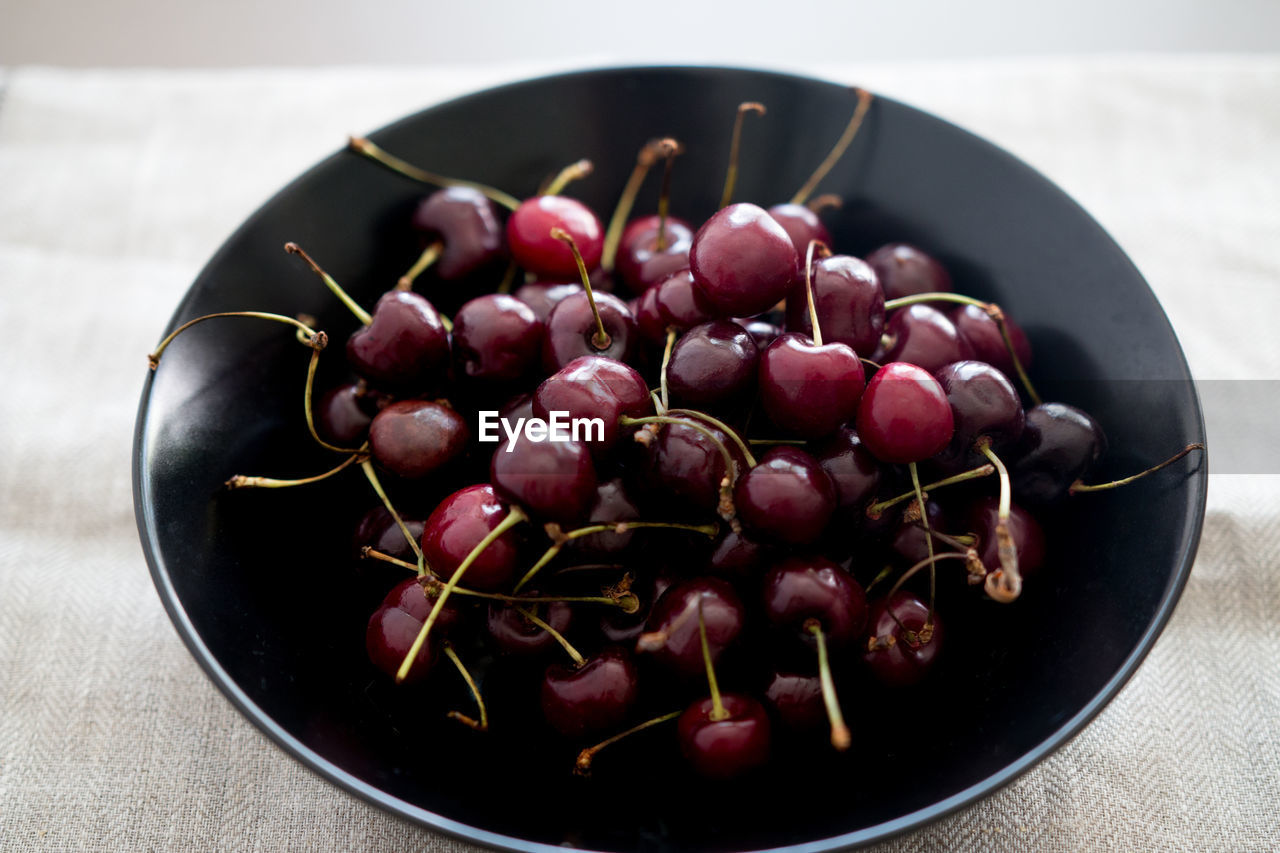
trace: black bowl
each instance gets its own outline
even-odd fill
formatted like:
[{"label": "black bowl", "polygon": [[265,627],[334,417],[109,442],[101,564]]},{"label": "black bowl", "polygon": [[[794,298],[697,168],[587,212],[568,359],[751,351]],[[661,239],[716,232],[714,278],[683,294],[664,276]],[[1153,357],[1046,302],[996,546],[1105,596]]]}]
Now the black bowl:
[{"label": "black bowl", "polygon": [[[201,324],[179,340],[144,386],[134,452],[135,502],[140,533],[157,588],[181,636],[212,679],[244,714],[297,759],[352,793],[426,826],[498,848],[550,850],[564,844],[600,850],[835,848],[871,841],[924,823],[996,790],[1056,749],[1095,716],[1134,672],[1170,616],[1191,567],[1204,513],[1207,468],[1190,460],[1129,489],[1075,498],[1055,518],[1048,569],[1015,607],[969,606],[951,632],[950,660],[926,685],[903,694],[848,696],[858,743],[847,756],[793,761],[749,785],[706,786],[670,769],[661,736],[619,751],[588,783],[569,774],[573,751],[534,738],[517,746],[440,721],[431,696],[393,691],[363,658],[362,631],[380,591],[355,581],[345,550],[353,516],[371,500],[359,477],[286,492],[219,492],[231,473],[294,474],[319,470],[331,460],[310,449],[299,406],[308,353],[283,326],[245,319]],[[1034,377],[1045,396],[1086,407],[1105,425],[1112,447],[1097,477],[1140,469],[1204,435],[1199,406],[1178,341],[1154,296],[1128,258],[1089,216],[1047,180],[1010,155],[951,125],[889,99],[877,99],[855,144],[820,188],[844,195],[844,208],[826,215],[838,248],[858,255],[889,240],[908,240],[934,251],[953,272],[959,291],[999,301],[1027,330],[1035,346]],[[598,210],[609,211],[643,140],[670,134],[688,146],[676,172],[674,210],[696,222],[717,204],[731,118],[739,101],[761,100],[770,112],[750,125],[736,198],[769,204],[788,199],[839,134],[855,104],[851,90],[830,83],[764,72],[720,69],[622,69],[572,74],[510,85],[433,107],[373,135],[383,147],[442,172],[529,194],[545,176],[582,155],[595,160],[596,174],[571,189]],[[299,241],[367,306],[417,254],[404,222],[423,189],[350,153],[337,153],[288,186],[246,222],[206,267],[174,315],[171,327],[203,313],[246,309],[312,314],[340,341],[355,322],[281,245]],[[636,209],[653,205],[652,188]]]}]

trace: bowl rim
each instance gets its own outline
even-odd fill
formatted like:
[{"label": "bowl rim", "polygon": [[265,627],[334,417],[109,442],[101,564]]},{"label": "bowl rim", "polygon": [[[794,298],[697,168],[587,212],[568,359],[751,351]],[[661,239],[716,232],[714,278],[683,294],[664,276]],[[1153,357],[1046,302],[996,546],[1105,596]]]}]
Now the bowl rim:
[{"label": "bowl rim", "polygon": [[[166,566],[159,556],[158,527],[148,484],[150,461],[146,436],[154,371],[148,371],[142,390],[132,446],[132,482],[135,519],[148,568],[163,605],[184,644],[205,673],[232,705],[282,750],[332,784],[370,804],[429,829],[457,839],[515,853],[562,853],[562,846],[501,834],[449,818],[390,795],[338,766],[291,735],[245,693],[207,647],[179,599]],[[1208,450],[1202,452],[1199,466],[1185,478],[1196,504],[1185,548],[1160,597],[1154,616],[1123,663],[1101,689],[1076,713],[1026,753],[980,781],[944,799],[891,820],[817,840],[766,848],[751,848],[754,853],[814,853],[851,848],[884,841],[939,820],[1002,789],[1077,736],[1127,684],[1166,627],[1188,581],[1201,538],[1207,504]],[[817,76],[762,68],[716,65],[657,64],[589,67],[526,78],[492,86],[431,104],[366,134],[373,140],[437,111],[513,89],[599,75],[673,71],[712,78],[745,73],[809,85],[814,83],[847,89],[850,85]],[[270,206],[343,156],[342,148],[312,165],[272,194],[225,239],[188,288],[165,329],[168,334],[195,298],[195,284],[220,263],[238,236],[253,229]],[[1116,242],[1094,217],[1053,181],[1004,148],[948,120],[877,92],[875,98],[926,116],[988,149],[993,156],[1023,172],[1065,201],[1108,241]],[[1198,440],[1205,444],[1204,412],[1181,343],[1156,295],[1129,256],[1115,244],[1125,263],[1146,287],[1172,335],[1179,356],[1173,367],[1189,388]]]}]

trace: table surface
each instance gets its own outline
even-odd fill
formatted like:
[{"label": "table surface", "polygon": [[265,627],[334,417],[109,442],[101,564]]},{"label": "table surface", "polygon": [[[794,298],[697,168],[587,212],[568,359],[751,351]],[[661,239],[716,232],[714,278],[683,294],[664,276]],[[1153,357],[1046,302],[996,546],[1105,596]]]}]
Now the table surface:
[{"label": "table surface", "polygon": [[[131,434],[148,353],[198,269],[239,222],[289,179],[357,133],[465,91],[551,69],[528,66],[196,72],[0,70],[0,351],[9,376],[0,415],[0,849],[460,849],[467,846],[396,819],[332,787],[270,743],[207,680],[174,632],[151,585],[134,526],[130,480]],[[1080,736],[1006,789],[946,819],[884,845],[885,850],[1275,849],[1280,843],[1280,477],[1264,438],[1275,437],[1273,392],[1280,371],[1280,183],[1280,56],[1014,60],[970,63],[831,65],[795,69],[864,86],[935,112],[1011,150],[1065,188],[1111,232],[1147,277],[1178,331],[1205,398],[1215,462],[1202,545],[1189,585],[1167,629],[1133,680]],[[1220,391],[1243,403],[1225,412],[1213,403]]]}]

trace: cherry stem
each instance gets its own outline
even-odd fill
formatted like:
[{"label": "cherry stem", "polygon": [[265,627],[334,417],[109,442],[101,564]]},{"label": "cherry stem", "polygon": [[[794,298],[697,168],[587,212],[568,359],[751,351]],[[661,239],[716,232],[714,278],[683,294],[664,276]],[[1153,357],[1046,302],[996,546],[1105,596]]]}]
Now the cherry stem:
[{"label": "cherry stem", "polygon": [[763,116],[766,112],[765,106],[757,102],[743,102],[738,106],[732,133],[728,166],[719,207],[724,209],[731,201],[737,180],[740,142],[745,115],[750,112]]},{"label": "cherry stem", "polygon": [[617,742],[629,736],[658,725],[678,718],[683,712],[679,709],[644,722],[615,735],[591,747],[583,749],[578,756],[575,767],[575,773],[579,775],[585,775],[589,773],[593,759],[600,751]]},{"label": "cherry stem", "polygon": [[900,590],[907,580],[927,566],[932,567],[939,561],[950,559],[960,559],[965,560],[968,556],[967,552],[943,552],[922,560],[912,566],[898,578],[885,597],[890,598]]},{"label": "cherry stem", "polygon": [[518,268],[515,261],[511,260],[508,264],[503,276],[496,289],[495,292],[501,294],[507,294],[511,291]]},{"label": "cherry stem", "polygon": [[804,204],[819,184],[840,159],[852,142],[859,130],[872,101],[872,93],[860,88],[854,88],[857,104],[850,121],[833,147],[802,187],[798,190],[791,200],[792,204]]},{"label": "cherry stem", "polygon": [[636,163],[618,200],[606,231],[602,253],[601,265],[604,270],[613,271],[622,234],[644,180],[652,166],[661,154],[663,143],[674,143],[674,140],[665,139],[648,141],[637,154]]},{"label": "cherry stem", "polygon": [[878,574],[866,585],[865,592],[869,595],[873,588],[875,587],[891,574],[894,568],[892,563],[884,566]]},{"label": "cherry stem", "polygon": [[149,368],[154,371],[158,366],[163,353],[177,336],[193,326],[210,319],[232,317],[244,317],[270,320],[293,326],[297,329],[299,340],[316,351],[323,350],[329,341],[326,333],[314,329],[297,319],[283,315],[265,312],[238,311],[213,313],[195,318],[181,325],[162,340],[148,357]]},{"label": "cherry stem", "polygon": [[322,481],[339,473],[358,461],[362,461],[368,457],[359,452],[355,452],[334,468],[322,473],[309,477],[297,479],[279,479],[257,476],[236,475],[228,479],[224,486],[229,489],[250,488],[285,488],[304,485]]},{"label": "cherry stem", "polygon": [[864,365],[868,366],[874,370],[878,370],[882,368],[882,365],[870,359],[863,357],[859,357],[859,359]]},{"label": "cherry stem", "polygon": [[720,504],[718,508],[720,517],[733,524],[736,514],[732,498],[732,489],[736,476],[736,466],[728,449],[709,428],[691,418],[668,415],[658,415],[638,418],[623,416],[619,418],[619,424],[625,426],[651,424],[677,424],[685,426],[702,434],[720,451],[727,471],[720,483]]},{"label": "cherry stem", "polygon": [[496,203],[513,211],[520,207],[520,201],[509,194],[480,183],[459,179],[448,178],[429,172],[385,151],[369,140],[361,137],[349,137],[348,148],[399,174],[419,182],[439,187],[459,186],[475,189]]},{"label": "cherry stem", "polygon": [[806,622],[805,628],[815,637],[817,649],[820,682],[831,731],[830,737],[832,746],[839,751],[847,750],[852,742],[851,734],[843,718],[830,668],[826,639],[819,620],[811,619]]},{"label": "cherry stem", "polygon": [[657,208],[659,218],[655,246],[658,252],[665,251],[667,247],[666,228],[669,216],[671,183],[675,157],[682,152],[682,148],[672,140],[664,140],[664,143],[673,143],[663,147],[664,168]]},{"label": "cherry stem", "polygon": [[700,644],[706,670],[708,682],[713,708],[707,718],[713,722],[717,722],[727,719],[730,715],[723,703],[712,660],[705,622],[702,597],[700,595],[697,610]]},{"label": "cherry stem", "polygon": [[1011,487],[1007,468],[991,449],[989,437],[983,436],[976,441],[975,448],[989,459],[996,468],[1000,479],[1000,491],[995,532],[1000,569],[987,575],[985,588],[989,596],[1002,603],[1010,603],[1019,596],[1022,586],[1022,579],[1019,571],[1017,550],[1009,528],[1009,520],[1011,509]]},{"label": "cherry stem", "polygon": [[[925,493],[943,487],[988,476],[996,472],[994,466],[988,463],[946,478],[933,482],[922,487]],[[884,511],[910,498],[915,497],[916,493],[913,489],[886,500],[870,505],[865,512],[870,519],[878,519]]]},{"label": "cherry stem", "polygon": [[486,707],[480,692],[472,676],[455,651],[450,643],[444,643],[443,650],[446,655],[452,662],[466,683],[478,708],[479,720],[477,721],[457,711],[450,711],[447,716],[460,722],[477,731],[488,731],[488,719]]},{"label": "cherry stem", "polygon": [[661,408],[663,412],[667,412],[669,407],[668,386],[668,368],[673,348],[678,332],[673,328],[668,328],[660,372],[660,392]]},{"label": "cherry stem", "polygon": [[561,170],[546,186],[539,194],[544,195],[558,195],[569,183],[589,176],[594,170],[594,164],[589,159],[581,159]]},{"label": "cherry stem", "polygon": [[581,668],[585,663],[585,659],[567,640],[563,635],[546,622],[534,614],[530,608],[518,607],[518,611],[533,624],[550,634],[561,646],[574,662],[575,666]]},{"label": "cherry stem", "polygon": [[605,329],[602,318],[595,300],[588,270],[573,237],[566,231],[558,227],[553,227],[550,232],[552,237],[567,244],[575,259],[583,286],[591,309],[597,325],[597,330],[590,340],[591,345],[596,349],[602,351],[608,349],[612,343],[612,339]]},{"label": "cherry stem", "polygon": [[444,246],[442,241],[437,240],[427,246],[413,265],[397,282],[396,289],[402,291],[410,291],[417,277],[438,260],[443,250]]},{"label": "cherry stem", "polygon": [[1087,493],[1108,490],[1126,485],[1164,468],[1183,458],[1194,450],[1205,450],[1203,443],[1192,443],[1168,459],[1142,472],[1115,481],[1099,484],[1088,485],[1079,480],[1075,481],[1068,490],[1069,494]]},{"label": "cherry stem", "polygon": [[306,253],[303,249],[293,242],[285,243],[284,248],[286,252],[300,256],[321,279],[330,290],[364,325],[369,325],[372,321],[371,315],[351,298],[341,286]]},{"label": "cherry stem", "polygon": [[554,542],[513,588],[513,593],[517,593],[523,588],[549,563],[554,559],[568,542],[589,535],[600,533],[623,534],[635,529],[647,529],[662,528],[697,532],[713,538],[719,533],[718,524],[696,525],[672,522],[624,521],[620,522],[593,524],[567,532],[560,531],[558,527],[553,527],[550,531]]},{"label": "cherry stem", "polygon": [[820,213],[827,209],[839,209],[843,207],[843,200],[841,196],[834,194],[823,194],[808,201],[805,206],[814,213]]},{"label": "cherry stem", "polygon": [[[926,543],[928,556],[932,562],[935,555],[931,527],[929,521],[926,501],[919,480],[917,465],[913,460],[908,466],[911,475],[914,492],[919,503],[921,515],[921,523],[926,533]],[[926,627],[931,626],[933,621],[936,590],[936,570],[930,561],[930,597],[926,623]]]},{"label": "cherry stem", "polygon": [[820,240],[814,239],[809,242],[806,250],[805,267],[805,288],[808,311],[810,317],[812,329],[812,338],[816,346],[822,346],[823,343],[813,291],[812,280],[812,268],[815,250],[820,250],[824,258],[830,256],[830,249]]},{"label": "cherry stem", "polygon": [[756,467],[757,461],[751,453],[746,442],[741,437],[737,430],[733,429],[720,419],[701,411],[692,409],[678,408],[669,410],[667,414],[696,418],[706,422],[719,429],[731,438],[737,445],[742,452],[748,468]]},{"label": "cherry stem", "polygon": [[417,539],[410,531],[390,500],[382,486],[371,461],[367,459],[362,462],[362,469],[371,486],[396,523],[418,560],[417,570],[420,576],[430,572],[430,568],[426,565],[425,558]]},{"label": "cherry stem", "polygon": [[752,446],[805,446],[808,442],[803,439],[762,439],[747,439],[748,444]]},{"label": "cherry stem", "polygon": [[345,448],[334,445],[321,438],[315,426],[313,411],[313,397],[315,376],[318,364],[320,350],[314,350],[309,362],[304,397],[304,411],[306,423],[311,436],[318,444],[326,449],[337,452],[354,454],[365,452],[368,447],[367,442],[359,448]]}]

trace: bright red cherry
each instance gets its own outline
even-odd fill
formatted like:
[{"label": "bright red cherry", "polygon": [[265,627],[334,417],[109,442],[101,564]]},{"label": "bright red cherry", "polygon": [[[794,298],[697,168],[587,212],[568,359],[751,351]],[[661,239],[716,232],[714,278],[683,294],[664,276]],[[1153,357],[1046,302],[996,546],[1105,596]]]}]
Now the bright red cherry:
[{"label": "bright red cherry", "polygon": [[690,253],[690,267],[696,285],[710,308],[723,316],[750,316],[764,312],[786,296],[796,278],[800,264],[799,255],[788,234],[764,209],[750,203],[738,203],[724,207],[706,221],[695,235]]},{"label": "bright red cherry", "polygon": [[761,403],[770,420],[789,433],[805,438],[816,438],[830,434],[855,416],[865,385],[864,369],[855,351],[843,343],[817,344],[807,337],[789,333],[776,338],[760,355],[758,390]]},{"label": "bright red cherry", "polygon": [[940,384],[929,372],[918,366],[894,361],[878,370],[867,385],[857,412],[857,431],[862,442],[873,455],[882,461],[902,464],[921,461],[934,455],[947,446],[955,430],[952,409]]},{"label": "bright red cherry", "polygon": [[587,444],[594,456],[603,456],[615,446],[620,434],[619,417],[640,417],[650,413],[651,403],[648,388],[643,378],[634,368],[614,359],[595,356],[584,356],[573,360],[544,381],[535,392],[533,399],[533,411],[536,418],[549,419],[552,412],[565,412],[568,419],[598,418],[604,423],[599,440],[593,433]]},{"label": "bright red cherry", "polygon": [[428,386],[442,375],[449,358],[448,335],[437,311],[428,300],[415,292],[392,290],[380,298],[371,316],[371,322],[356,331],[348,340],[346,350],[348,360],[354,370],[377,386],[398,389],[420,389]]},{"label": "bright red cherry", "polygon": [[572,237],[583,257],[587,270],[593,270],[599,265],[603,250],[603,229],[597,217],[586,205],[569,197],[548,195],[527,199],[511,215],[507,223],[507,240],[512,255],[519,266],[541,278],[571,280],[579,274],[574,256],[566,244],[551,236],[552,229],[561,229]]},{"label": "bright red cherry", "polygon": [[517,380],[538,364],[545,327],[530,307],[512,296],[500,294],[487,294],[471,300],[463,305],[454,316],[452,338],[455,365],[468,377],[495,382],[507,382]]},{"label": "bright red cherry", "polygon": [[[438,578],[447,581],[469,553],[507,517],[510,508],[489,484],[480,484],[465,487],[446,497],[429,516],[422,533],[421,544],[426,563]],[[516,572],[518,556],[518,540],[514,531],[507,531],[494,540],[471,564],[464,575],[462,586],[487,591],[499,590],[509,586]]]}]

